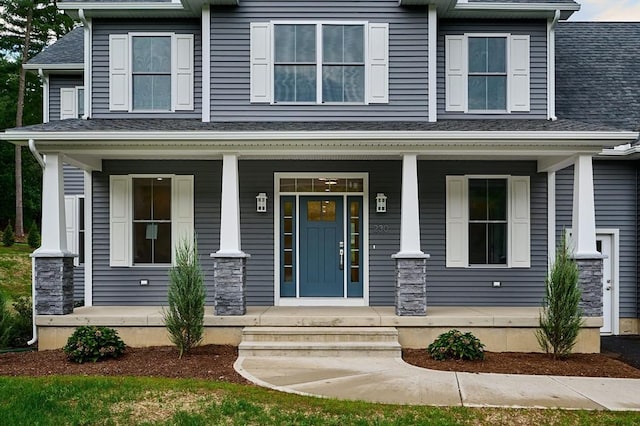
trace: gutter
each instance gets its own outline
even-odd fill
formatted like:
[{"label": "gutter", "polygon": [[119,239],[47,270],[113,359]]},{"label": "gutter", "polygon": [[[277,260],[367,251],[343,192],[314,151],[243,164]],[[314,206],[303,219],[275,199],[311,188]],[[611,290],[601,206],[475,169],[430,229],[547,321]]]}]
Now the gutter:
[{"label": "gutter", "polygon": [[556,110],[556,99],[555,64],[555,29],[561,16],[561,12],[559,9],[555,11],[554,17],[547,25],[547,83],[548,87],[547,94],[547,119],[553,121],[557,121]]},{"label": "gutter", "polygon": [[[38,341],[36,319],[36,292],[35,269],[35,259],[32,258],[32,339],[26,343],[30,346],[34,344]],[[31,152],[43,169],[45,168],[45,163],[43,158],[37,150],[34,139],[29,139],[28,145]]]}]

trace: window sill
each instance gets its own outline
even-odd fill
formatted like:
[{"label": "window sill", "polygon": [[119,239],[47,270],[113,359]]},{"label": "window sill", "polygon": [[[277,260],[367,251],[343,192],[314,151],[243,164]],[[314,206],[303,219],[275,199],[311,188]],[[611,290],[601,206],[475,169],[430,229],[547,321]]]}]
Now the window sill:
[{"label": "window sill", "polygon": [[466,114],[472,114],[493,115],[497,115],[512,114],[512,113],[506,110],[470,110],[465,113]]}]

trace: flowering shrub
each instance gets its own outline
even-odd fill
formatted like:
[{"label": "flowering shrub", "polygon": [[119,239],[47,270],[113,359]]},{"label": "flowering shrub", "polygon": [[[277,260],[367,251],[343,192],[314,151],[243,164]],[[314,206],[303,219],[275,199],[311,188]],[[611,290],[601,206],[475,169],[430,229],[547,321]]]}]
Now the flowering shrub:
[{"label": "flowering shrub", "polygon": [[463,333],[455,329],[448,332],[441,334],[433,343],[429,345],[427,349],[433,359],[438,360],[452,359],[475,360],[480,360],[484,359],[484,344],[471,333]]},{"label": "flowering shrub", "polygon": [[77,328],[69,338],[63,349],[69,360],[79,363],[87,361],[95,362],[107,358],[116,358],[124,353],[125,345],[114,329],[105,327],[89,326],[82,326]]}]

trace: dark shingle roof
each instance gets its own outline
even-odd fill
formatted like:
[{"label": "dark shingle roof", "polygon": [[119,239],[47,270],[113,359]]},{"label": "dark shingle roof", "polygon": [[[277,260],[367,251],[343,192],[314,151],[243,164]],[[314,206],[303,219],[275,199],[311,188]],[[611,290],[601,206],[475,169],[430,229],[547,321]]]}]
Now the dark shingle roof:
[{"label": "dark shingle roof", "polygon": [[579,22],[565,22],[558,25],[556,35],[556,105],[558,117],[604,124],[631,130],[640,130],[640,22],[629,23]]},{"label": "dark shingle roof", "polygon": [[549,121],[540,119],[529,120],[441,120],[436,123],[418,122],[265,122],[218,122],[204,123],[197,119],[93,119],[89,120],[71,119],[13,129],[15,131],[60,132],[73,132],[94,131],[98,132],[123,131],[161,131],[165,132],[178,131],[213,131],[228,132],[275,131],[280,132],[295,131],[414,131],[459,132],[465,131],[488,132],[532,132],[536,131],[559,132],[583,132],[618,131],[619,129],[604,125],[588,123],[572,120]]},{"label": "dark shingle roof", "polygon": [[62,37],[53,44],[45,48],[44,50],[27,62],[30,65],[76,64],[82,64],[84,61],[84,36],[83,27],[77,27]]}]

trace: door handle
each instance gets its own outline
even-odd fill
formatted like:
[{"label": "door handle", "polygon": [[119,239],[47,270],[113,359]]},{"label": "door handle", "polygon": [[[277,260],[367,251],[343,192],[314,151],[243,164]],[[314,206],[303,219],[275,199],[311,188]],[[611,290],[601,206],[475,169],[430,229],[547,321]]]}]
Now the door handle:
[{"label": "door handle", "polygon": [[606,289],[608,291],[612,290],[611,289],[611,286],[607,286]]},{"label": "door handle", "polygon": [[344,243],[342,240],[339,244],[339,269],[342,270],[344,269]]}]

